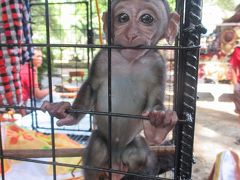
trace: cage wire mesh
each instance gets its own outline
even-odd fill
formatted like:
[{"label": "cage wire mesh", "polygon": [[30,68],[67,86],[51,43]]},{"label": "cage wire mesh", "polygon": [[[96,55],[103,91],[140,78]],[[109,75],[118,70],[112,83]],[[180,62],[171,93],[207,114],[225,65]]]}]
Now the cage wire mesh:
[{"label": "cage wire mesh", "polygon": [[[106,39],[103,34],[103,39],[107,45],[101,45],[100,40],[101,32],[98,26],[100,22],[95,1],[50,1],[31,0],[31,22],[33,39],[33,43],[26,46],[31,46],[41,48],[43,53],[44,63],[39,71],[40,85],[50,89],[48,100],[52,102],[65,101],[72,102],[75,97],[78,90],[82,83],[88,76],[89,68],[95,54],[102,48],[115,48]],[[198,59],[200,39],[200,34],[204,32],[204,28],[201,25],[201,10],[202,2],[199,0],[181,0],[176,2],[176,9],[181,16],[180,29],[179,35],[174,46],[165,46],[165,42],[160,42],[157,47],[165,57],[167,61],[167,79],[165,104],[167,108],[176,110],[181,122],[177,124],[173,134],[169,136],[170,144],[162,146],[173,148],[172,155],[172,166],[166,170],[159,171],[159,177],[142,177],[146,179],[191,179],[191,174],[193,159],[193,149],[194,129],[196,102],[197,73],[198,69]],[[46,152],[42,149],[28,150],[24,149],[20,150],[13,149],[12,151],[7,149],[3,151],[5,142],[4,135],[4,131],[5,124],[1,123],[1,175],[2,179],[8,179],[6,160],[12,159],[27,163],[31,163],[31,167],[43,165],[50,167],[50,179],[63,179],[58,176],[63,167],[67,167],[70,172],[70,176],[74,177],[80,175],[75,171],[84,168],[79,161],[74,163],[60,159],[63,157],[79,157],[82,153],[83,148],[73,149],[59,149],[59,134],[67,135],[72,141],[85,145],[93,127],[92,116],[97,113],[110,116],[122,116],[122,114],[118,114],[88,111],[84,118],[78,125],[72,126],[56,127],[56,119],[42,112],[36,102],[32,84],[31,89],[31,103],[27,106],[4,106],[0,107],[4,111],[10,108],[15,109],[16,113],[21,109],[24,108],[27,114],[18,119],[15,123],[19,126],[40,134],[44,137],[48,136],[49,145]],[[106,10],[111,6],[111,1],[103,3],[106,6],[100,8],[102,12]],[[112,172],[112,169],[101,169],[93,167],[93,170],[101,170],[105,172]],[[8,45],[1,44],[1,48]],[[28,79],[31,81],[30,74]]]},{"label": "cage wire mesh", "polygon": [[[45,19],[45,14],[41,14],[45,9],[45,3],[32,3],[32,15],[33,41],[44,44],[47,41],[46,26],[52,27],[49,30],[49,40],[51,44],[54,44],[58,47],[51,47],[50,52],[50,60],[45,56],[45,63],[49,60],[51,61],[52,86],[56,87],[52,96],[52,102],[58,102],[59,100],[72,102],[79,88],[88,75],[89,66],[95,50],[88,48],[80,48],[76,45],[85,45],[90,44],[93,40],[93,31],[92,22],[90,18],[93,14],[88,1],[77,1],[75,2],[63,2],[59,3],[53,2],[48,2],[49,14],[49,25],[47,25]],[[83,136],[78,134],[79,131],[84,131],[86,132],[91,130],[91,119],[89,115],[88,120],[85,120],[84,125],[77,126],[68,128],[68,127],[61,128],[55,127],[55,131],[62,130],[71,130],[66,134],[80,135],[79,140]],[[39,124],[39,120],[34,117],[33,128],[39,131],[50,132],[50,127],[45,124]],[[42,85],[49,85],[49,71],[42,72]],[[45,69],[49,67],[48,64],[45,64]],[[39,26],[39,18],[42,22]],[[61,44],[65,44],[67,46],[61,46]],[[88,136],[90,133],[84,133]],[[82,139],[86,139],[85,135]]]}]

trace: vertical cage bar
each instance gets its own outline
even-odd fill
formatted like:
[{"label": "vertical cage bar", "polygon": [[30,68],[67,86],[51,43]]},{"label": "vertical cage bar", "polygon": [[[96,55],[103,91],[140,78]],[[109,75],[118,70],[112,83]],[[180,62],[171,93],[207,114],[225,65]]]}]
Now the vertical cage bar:
[{"label": "vertical cage bar", "polygon": [[[90,2],[85,2],[86,7],[87,11],[87,42],[88,46],[90,44],[94,44],[93,30],[92,25],[92,0],[88,1]],[[91,59],[92,61],[93,53],[93,49],[91,48],[87,48],[87,66],[88,72],[89,74],[90,64]],[[92,115],[90,115],[90,119],[89,122],[91,125],[90,124],[90,128],[89,130],[91,131],[93,127],[92,124],[93,124]]]},{"label": "vertical cage bar", "polygon": [[[49,23],[50,25],[49,18],[49,11],[48,0],[45,0],[45,11],[46,29],[47,51],[48,69],[48,73],[49,91],[49,98],[50,102],[53,102],[52,91],[52,73],[51,66],[52,68],[51,60],[51,56],[50,54],[51,50],[49,44],[50,46],[50,28]],[[52,148],[52,152],[53,170],[53,179],[56,180],[56,161],[55,146],[54,125],[54,121],[52,116],[51,118],[51,134]]]},{"label": "vertical cage bar", "polygon": [[[89,18],[90,28],[92,30],[90,30],[92,37],[92,44],[95,44],[95,35],[93,25],[93,0],[90,0],[89,4],[89,8],[90,14],[89,13],[90,20]],[[93,48],[89,48],[91,49],[91,58],[89,59],[93,60],[94,55],[93,54],[94,49]],[[90,68],[90,62],[88,62],[88,71]]]},{"label": "vertical cage bar", "polygon": [[[111,96],[112,98],[111,79],[111,47],[109,47],[108,50],[108,113],[111,113],[112,111],[112,101]],[[108,118],[108,135],[109,143],[108,141],[109,155],[109,169],[112,169],[112,144],[111,140],[112,134],[112,116],[109,115]],[[111,46],[112,44],[112,23],[111,19],[112,14],[111,7],[111,0],[108,0],[108,35],[108,46]],[[112,174],[110,171],[109,174],[110,180],[112,179]]]},{"label": "vertical cage bar", "polygon": [[[88,4],[88,8],[87,6],[88,10],[89,8],[88,13],[89,11],[88,15],[90,18],[88,23],[90,23],[90,29],[92,44],[94,44],[94,37],[93,22],[92,23],[93,15],[93,4],[92,6],[93,1],[91,0],[90,1]],[[93,58],[93,48],[90,48],[90,51],[88,55],[89,56],[91,57],[89,58],[87,64],[88,72],[89,74],[90,64],[90,59],[92,62]],[[90,115],[90,130],[92,130],[93,126],[93,117],[94,116]],[[89,43],[89,40],[88,41]]]},{"label": "vertical cage bar", "polygon": [[[191,179],[191,175],[193,159],[193,145],[194,137],[195,117],[196,109],[197,87],[197,81],[199,57],[199,48],[195,48],[187,50],[183,50],[179,52],[178,57],[177,70],[179,75],[177,80],[176,97],[176,103],[175,105],[180,119],[185,119],[187,122],[184,124],[178,124],[176,131],[176,137],[177,149],[176,154],[175,175],[175,179]],[[182,9],[179,12],[183,18],[181,20],[180,40],[179,45],[182,46],[199,46],[200,42],[200,35],[201,31],[197,28],[201,26],[201,14],[202,0],[192,0],[188,1],[184,0],[181,0],[177,10]]]},{"label": "vertical cage bar", "polygon": [[[174,69],[175,73],[174,82],[175,82],[174,91],[174,108],[178,114],[178,118],[181,119],[183,118],[181,112],[183,112],[183,108],[181,102],[183,102],[183,96],[180,96],[180,94],[183,94],[183,86],[181,86],[181,84],[184,80],[183,72],[184,73],[185,72],[183,59],[180,60],[180,50],[176,50],[178,51],[175,51],[175,65]],[[181,139],[182,125],[177,123],[174,133],[176,147],[175,160],[175,173],[174,178],[175,180],[179,179],[180,169],[180,158],[181,154],[179,153],[181,149],[180,144],[182,137]],[[180,15],[180,26],[179,39],[181,38],[182,32],[183,34],[184,16],[184,6],[185,0],[181,0],[176,2],[176,7],[177,11]],[[176,43],[177,46],[180,46],[180,40],[178,40]]]},{"label": "vertical cage bar", "polygon": [[[29,89],[30,93],[30,105],[31,107],[35,106],[36,108],[36,103],[34,103],[35,98],[34,100],[33,96],[35,95],[34,92],[34,88],[33,88],[35,83],[33,79],[34,79],[33,76],[34,78],[33,70],[33,66],[32,62],[29,62],[28,71],[28,76],[29,84],[31,85]],[[34,118],[36,123],[36,111],[31,110],[32,124],[32,129],[35,129],[33,125],[34,120]],[[30,68],[32,68],[32,72],[31,74]],[[35,115],[34,117],[33,113],[34,111]]]}]

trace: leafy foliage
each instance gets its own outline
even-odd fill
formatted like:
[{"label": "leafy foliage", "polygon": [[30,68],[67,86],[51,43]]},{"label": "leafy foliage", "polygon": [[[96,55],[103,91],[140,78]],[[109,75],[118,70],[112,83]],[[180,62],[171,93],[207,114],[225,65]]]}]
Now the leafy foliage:
[{"label": "leafy foliage", "polygon": [[209,3],[218,5],[218,6],[224,10],[228,10],[233,11],[236,5],[237,5],[235,0],[226,0],[228,1],[224,0],[205,0],[204,3]]},{"label": "leafy foliage", "polygon": [[176,2],[175,0],[168,0],[169,6],[172,12],[173,11],[175,10]]},{"label": "leafy foliage", "polygon": [[227,0],[229,1],[223,0],[217,0],[216,4],[223,9],[230,10],[234,10],[234,9],[236,5],[234,0]]}]

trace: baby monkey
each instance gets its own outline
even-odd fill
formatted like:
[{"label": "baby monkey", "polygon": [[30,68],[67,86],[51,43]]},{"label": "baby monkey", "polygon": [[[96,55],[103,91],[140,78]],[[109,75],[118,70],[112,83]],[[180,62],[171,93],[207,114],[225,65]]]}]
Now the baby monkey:
[{"label": "baby monkey", "polygon": [[[150,152],[148,145],[161,143],[177,122],[177,117],[176,112],[169,110],[165,110],[163,103],[164,102],[166,71],[166,65],[165,61],[159,53],[158,50],[141,47],[155,46],[160,39],[166,38],[168,42],[173,42],[178,32],[179,15],[176,13],[170,13],[168,5],[165,0],[112,0],[112,13],[111,17],[112,21],[112,43],[125,48],[111,50],[111,70],[112,112],[117,113],[148,116],[150,121],[135,119],[124,117],[112,117],[111,130],[111,148],[112,169],[136,173],[143,174],[149,170],[154,169],[155,161],[154,155]],[[71,113],[67,114],[66,110],[70,108],[84,110],[92,110],[102,112],[108,112],[108,50],[102,49],[93,60],[88,78],[81,87],[72,105],[67,102],[52,103],[46,102],[42,105],[42,109],[47,111],[52,115],[59,119],[57,123],[59,126],[76,124],[82,119],[84,115],[80,113]],[[94,120],[97,126],[90,138],[83,158],[85,166],[107,168],[109,167],[109,152],[108,145],[109,141],[108,128],[109,122],[107,116],[94,115]],[[85,180],[97,180],[102,172],[90,170],[84,170]],[[108,12],[103,14],[104,30],[107,35],[107,26]],[[113,173],[111,178],[117,180],[123,177],[121,174]],[[142,130],[144,131],[145,139],[139,135]]]}]

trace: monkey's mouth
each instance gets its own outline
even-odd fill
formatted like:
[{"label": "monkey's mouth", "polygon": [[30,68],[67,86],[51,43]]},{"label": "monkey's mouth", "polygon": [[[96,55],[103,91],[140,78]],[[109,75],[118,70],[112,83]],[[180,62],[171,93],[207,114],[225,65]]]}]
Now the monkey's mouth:
[{"label": "monkey's mouth", "polygon": [[133,46],[129,47],[125,47],[122,49],[120,51],[123,57],[124,57],[129,60],[132,60],[137,59],[145,54],[146,50],[146,46],[141,44],[142,45]]},{"label": "monkey's mouth", "polygon": [[141,45],[128,46],[124,47],[124,49],[135,50],[147,48],[146,47],[144,44],[139,44]]},{"label": "monkey's mouth", "polygon": [[145,45],[138,45],[133,48],[135,49],[141,49],[145,47]]}]

